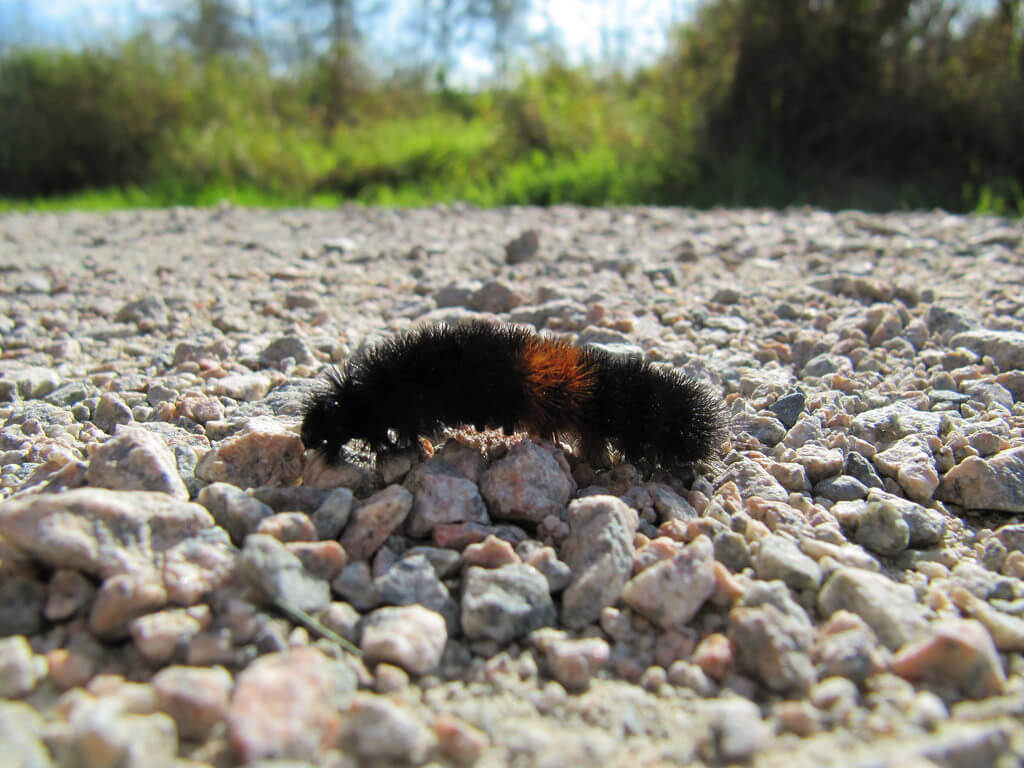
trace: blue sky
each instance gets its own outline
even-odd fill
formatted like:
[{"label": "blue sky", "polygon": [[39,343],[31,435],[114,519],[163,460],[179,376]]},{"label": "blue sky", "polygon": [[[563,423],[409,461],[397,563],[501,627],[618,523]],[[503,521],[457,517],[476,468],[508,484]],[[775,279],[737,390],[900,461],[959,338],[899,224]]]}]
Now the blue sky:
[{"label": "blue sky", "polygon": [[[672,20],[680,20],[697,4],[694,0],[534,0],[535,10],[527,21],[530,32],[538,35],[553,26],[572,62],[599,60],[603,51],[602,40],[609,41],[607,29],[617,27],[628,31],[620,46],[629,61],[648,61],[664,49],[667,30]],[[0,0],[0,29],[8,29],[4,36],[19,42],[27,41],[74,45],[129,33],[138,17],[158,19],[185,3],[157,0]],[[367,46],[388,58],[403,52],[402,21],[413,0],[398,0],[387,4],[387,9],[367,33]],[[462,75],[470,78],[486,74],[491,63],[483,56],[468,50],[461,57]],[[242,8],[249,0],[241,0]]]}]

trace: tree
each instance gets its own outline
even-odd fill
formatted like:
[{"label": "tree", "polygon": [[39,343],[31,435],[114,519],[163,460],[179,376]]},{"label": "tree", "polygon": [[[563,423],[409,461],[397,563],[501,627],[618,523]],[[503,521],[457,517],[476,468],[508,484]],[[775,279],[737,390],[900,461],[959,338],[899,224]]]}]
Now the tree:
[{"label": "tree", "polygon": [[241,28],[244,16],[231,0],[194,0],[187,9],[174,15],[174,20],[177,36],[195,49],[201,60],[208,60],[217,56],[236,53],[248,42]]}]

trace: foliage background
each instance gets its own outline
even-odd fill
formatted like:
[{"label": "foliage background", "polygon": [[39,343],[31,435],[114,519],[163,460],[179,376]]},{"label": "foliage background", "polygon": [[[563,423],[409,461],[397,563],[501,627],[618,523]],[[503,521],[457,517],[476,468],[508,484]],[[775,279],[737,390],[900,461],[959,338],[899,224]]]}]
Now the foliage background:
[{"label": "foliage background", "polygon": [[209,204],[223,199],[263,205],[334,204],[342,200],[409,205],[461,200],[476,204],[639,203],[776,207],[801,204],[881,210],[937,207],[1024,215],[1024,17],[1019,0],[978,4],[935,0],[706,0],[689,20],[673,29],[671,47],[653,63],[626,68],[569,65],[556,46],[494,49],[504,68],[490,83],[452,87],[444,65],[371,73],[354,26],[335,28],[328,44],[284,68],[267,48],[226,26],[226,35],[161,42],[144,29],[130,39],[75,49],[5,45],[0,56],[0,205],[41,207]]}]

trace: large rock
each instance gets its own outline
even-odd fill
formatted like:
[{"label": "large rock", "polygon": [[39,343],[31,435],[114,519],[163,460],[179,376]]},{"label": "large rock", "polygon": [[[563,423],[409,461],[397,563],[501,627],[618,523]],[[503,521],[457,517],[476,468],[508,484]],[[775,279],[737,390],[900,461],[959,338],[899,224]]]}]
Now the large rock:
[{"label": "large rock", "polygon": [[219,585],[232,569],[234,552],[226,532],[215,524],[212,515],[201,505],[180,500],[166,493],[82,488],[59,494],[43,494],[0,503],[0,536],[22,552],[51,567],[78,570],[104,580],[119,576],[129,577],[137,583],[151,584],[164,590],[168,601],[186,605],[196,603],[207,592]]}]

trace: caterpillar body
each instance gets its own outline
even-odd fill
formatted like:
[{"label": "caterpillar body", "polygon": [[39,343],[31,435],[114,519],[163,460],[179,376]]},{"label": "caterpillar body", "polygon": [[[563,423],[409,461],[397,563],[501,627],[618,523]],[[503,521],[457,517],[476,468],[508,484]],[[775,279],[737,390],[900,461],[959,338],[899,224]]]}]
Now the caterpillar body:
[{"label": "caterpillar body", "polygon": [[340,369],[329,367],[304,404],[301,438],[305,447],[316,451],[329,463],[338,462],[345,442],[361,437],[376,453],[412,446],[420,435],[430,436],[447,427],[470,425],[479,430],[501,428],[507,435],[520,430],[544,438],[565,437],[578,440],[585,456],[607,456],[610,448],[631,462],[688,463],[713,457],[726,433],[722,402],[710,389],[672,368],[542,336],[522,326],[474,321],[466,324],[426,326],[394,337],[355,355]]}]

